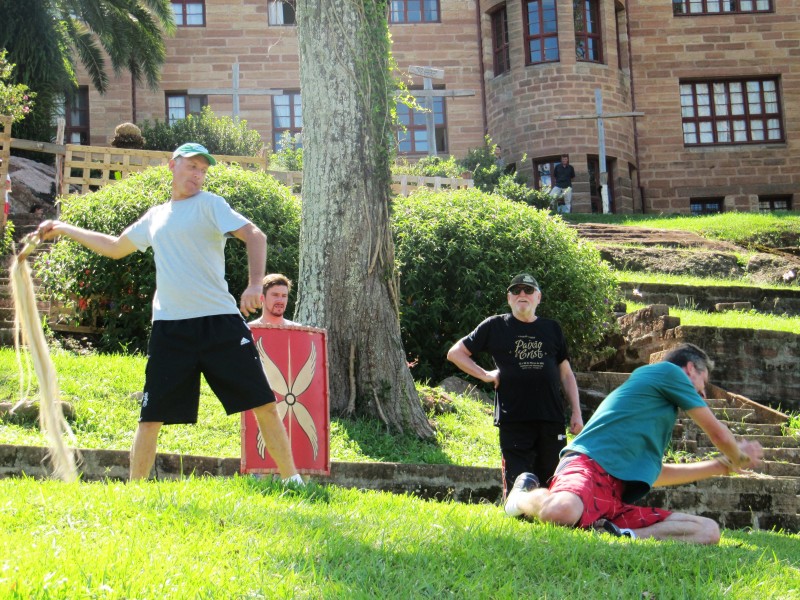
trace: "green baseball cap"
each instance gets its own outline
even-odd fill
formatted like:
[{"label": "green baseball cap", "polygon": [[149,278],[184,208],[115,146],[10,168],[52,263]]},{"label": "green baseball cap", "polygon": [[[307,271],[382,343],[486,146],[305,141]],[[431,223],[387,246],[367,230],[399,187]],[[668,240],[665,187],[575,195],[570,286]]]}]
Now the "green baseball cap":
[{"label": "green baseball cap", "polygon": [[207,159],[210,165],[212,166],[216,165],[216,160],[203,145],[196,143],[185,143],[177,148],[174,152],[172,158],[174,159],[181,155],[183,157],[202,156]]}]

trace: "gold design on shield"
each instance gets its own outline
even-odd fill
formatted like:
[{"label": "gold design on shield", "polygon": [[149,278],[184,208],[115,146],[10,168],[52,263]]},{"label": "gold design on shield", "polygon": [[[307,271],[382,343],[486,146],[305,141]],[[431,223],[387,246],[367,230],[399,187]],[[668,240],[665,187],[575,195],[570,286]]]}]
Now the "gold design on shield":
[{"label": "gold design on shield", "polygon": [[[289,420],[287,429],[291,445],[292,429],[292,418],[294,418],[311,443],[315,460],[318,453],[318,436],[313,418],[300,399],[301,395],[308,390],[315,374],[316,362],[316,347],[312,341],[310,355],[296,377],[292,379],[291,346],[291,341],[287,341],[288,365],[287,378],[283,375],[277,366],[268,355],[262,344],[262,339],[257,339],[256,345],[261,358],[262,364],[270,386],[274,392],[283,396],[284,401],[276,404],[281,422],[288,413]],[[265,443],[259,428],[257,436],[257,446],[259,457],[265,458]]]}]

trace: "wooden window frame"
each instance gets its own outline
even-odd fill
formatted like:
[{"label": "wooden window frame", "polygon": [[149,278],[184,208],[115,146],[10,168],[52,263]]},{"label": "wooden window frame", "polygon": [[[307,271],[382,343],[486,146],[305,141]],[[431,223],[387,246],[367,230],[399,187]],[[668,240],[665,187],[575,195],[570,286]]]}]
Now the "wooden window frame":
[{"label": "wooden window frame", "polygon": [[[408,110],[409,124],[404,124],[405,130],[400,129],[397,134],[398,146],[398,154],[405,156],[428,156],[430,141],[426,141],[424,149],[420,149],[414,135],[415,131],[423,131],[427,133],[426,114],[423,110],[415,110],[399,102],[397,103],[398,119],[402,118],[401,112]],[[446,102],[444,97],[434,97],[434,133],[436,137],[437,155],[449,153],[447,114]],[[410,145],[410,150],[402,150],[400,145],[407,141]],[[436,123],[436,114],[441,114],[441,123]],[[420,105],[424,108],[425,100],[421,100]],[[441,111],[437,111],[437,104],[441,105]],[[409,93],[414,94],[414,89],[410,89]]]},{"label": "wooden window frame", "polygon": [[776,77],[757,77],[746,79],[680,80],[679,85],[680,103],[684,146],[730,146],[735,145],[781,143],[786,142],[780,90],[780,79]]},{"label": "wooden window frame", "polygon": [[493,66],[495,77],[510,71],[510,60],[509,39],[507,9],[504,3],[490,13],[492,42]]},{"label": "wooden window frame", "polygon": [[[524,33],[523,37],[526,50],[526,65],[533,65],[560,61],[560,51],[558,47],[558,35],[557,8],[555,0],[530,0],[522,3]],[[532,23],[529,19],[533,11],[537,20],[535,24],[539,27],[539,33],[530,34]],[[548,50],[552,50],[548,43],[552,44],[552,40],[555,40],[555,58],[547,58]],[[549,22],[544,19],[550,7],[544,7],[546,3],[551,4],[553,17]],[[531,56],[534,45],[542,60],[533,60]],[[554,31],[544,31],[548,23],[554,24]]]},{"label": "wooden window frame", "polygon": [[[165,94],[165,117],[167,124],[171,125],[178,120],[184,119],[190,115],[199,116],[203,108],[208,105],[208,95],[190,95],[184,91],[167,91]],[[182,97],[184,105],[184,116],[179,119],[172,119],[170,115],[170,99]],[[192,100],[200,100],[200,111],[190,110]]]},{"label": "wooden window frame", "polygon": [[[206,27],[206,7],[205,0],[171,0],[171,3],[175,17],[175,25],[178,27]],[[201,5],[202,9],[201,16],[201,23],[187,23],[188,14],[186,8],[190,5],[195,5],[197,4]],[[176,5],[183,7],[180,13],[181,17],[179,19],[179,13],[174,10]]]},{"label": "wooden window frame", "polygon": [[[690,213],[693,215],[700,215],[719,214],[724,212],[724,197],[703,197],[699,198],[690,198],[689,202],[690,204]],[[718,210],[708,209],[713,205],[718,205]],[[696,211],[695,207],[699,207]]]},{"label": "wooden window frame", "polygon": [[[389,25],[400,24],[408,24],[437,23],[441,22],[441,4],[440,0],[388,0],[388,19]],[[420,20],[409,20],[409,2],[419,4]],[[435,18],[428,18],[428,12],[425,5],[431,5],[435,6]],[[395,10],[399,7],[402,10]]]},{"label": "wooden window frame", "polygon": [[[90,145],[90,120],[89,97],[89,90],[88,86],[81,86],[74,92],[73,96],[65,99],[64,107],[65,127],[65,140],[69,143],[75,143],[72,139],[73,134],[77,133],[81,137],[80,145]],[[73,121],[72,114],[74,110],[78,112],[81,116],[77,124]],[[78,99],[78,106],[75,108],[75,100]]]},{"label": "wooden window frame", "polygon": [[[575,37],[576,57],[577,61],[603,64],[603,45],[601,20],[600,0],[573,0],[573,11],[575,27]],[[596,55],[588,56],[590,48],[596,48]],[[583,57],[579,49],[584,48]],[[584,28],[580,29],[581,24],[584,24]],[[588,23],[590,29],[585,28]]]},{"label": "wooden window frame", "polygon": [[[273,152],[279,151],[279,141],[284,132],[289,132],[292,137],[299,138],[302,136],[302,105],[301,92],[298,90],[285,90],[283,94],[272,97],[272,132]],[[277,102],[279,98],[284,98],[289,97],[288,105],[289,109],[288,119],[290,123],[289,127],[280,126],[276,123],[279,118],[285,118],[284,114],[279,116],[276,107],[280,105]],[[299,116],[297,109],[298,104],[300,108]]]}]

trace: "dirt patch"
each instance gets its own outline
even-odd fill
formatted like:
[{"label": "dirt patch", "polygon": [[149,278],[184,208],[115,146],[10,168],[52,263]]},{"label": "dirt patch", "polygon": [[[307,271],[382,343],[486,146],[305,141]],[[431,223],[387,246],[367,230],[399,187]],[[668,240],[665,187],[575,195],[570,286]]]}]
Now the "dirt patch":
[{"label": "dirt patch", "polygon": [[[576,224],[575,228],[581,238],[594,242],[600,251],[602,258],[618,270],[637,271],[722,279],[743,279],[755,284],[773,284],[786,283],[787,274],[800,272],[800,257],[780,250],[752,254],[745,264],[740,257],[748,254],[748,250],[728,242],[707,239],[690,232],[650,228],[629,227],[603,224]],[[795,278],[788,282],[797,285],[799,279]]]}]

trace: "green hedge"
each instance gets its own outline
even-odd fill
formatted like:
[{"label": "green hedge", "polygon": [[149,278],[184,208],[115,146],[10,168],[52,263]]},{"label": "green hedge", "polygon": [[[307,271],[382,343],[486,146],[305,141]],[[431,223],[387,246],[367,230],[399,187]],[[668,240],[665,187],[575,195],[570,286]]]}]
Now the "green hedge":
[{"label": "green hedge", "polygon": [[[65,238],[53,245],[52,251],[38,260],[37,267],[45,285],[60,301],[78,303],[80,321],[86,323],[101,314],[105,328],[102,347],[111,350],[126,348],[130,350],[145,350],[151,315],[151,305],[155,284],[155,268],[150,249],[146,253],[137,252],[119,261],[100,256]],[[268,241],[268,269],[296,278],[299,259],[298,245],[300,222],[299,200],[284,186],[265,173],[249,171],[236,166],[220,165],[209,169],[205,189],[225,197],[233,208],[251,220],[266,233]],[[63,198],[61,220],[92,230],[118,235],[151,207],[169,200],[172,176],[166,166],[147,170],[90,194]],[[247,261],[244,243],[232,239],[226,246],[226,270],[230,290],[236,299],[247,284]]]},{"label": "green hedge", "polygon": [[397,198],[393,216],[397,259],[400,271],[401,318],[405,348],[410,357],[420,360],[414,371],[416,378],[435,381],[457,369],[443,361],[448,348],[490,315],[509,312],[505,288],[516,273],[531,272],[542,286],[543,299],[536,314],[557,319],[564,329],[574,363],[581,367],[596,350],[614,320],[612,310],[619,293],[614,277],[594,246],[583,241],[560,219],[525,205],[471,189],[446,192],[420,191],[407,198]]},{"label": "green hedge", "polygon": [[[413,371],[417,379],[435,381],[455,370],[445,359],[446,350],[487,316],[508,311],[504,290],[512,276],[522,271],[532,272],[542,285],[544,297],[538,314],[559,319],[565,331],[573,358],[578,365],[595,350],[613,319],[611,309],[618,296],[615,279],[592,245],[580,241],[562,220],[525,205],[472,189],[448,192],[423,191],[394,201],[393,216],[397,263],[400,271],[401,325],[408,358],[420,361]],[[40,272],[48,289],[63,299],[77,298],[81,305],[80,318],[87,319],[103,313],[105,348],[137,350],[145,348],[155,276],[152,256],[138,252],[120,261],[100,257],[67,240],[56,242],[51,253],[40,260]],[[295,279],[298,271],[300,203],[286,188],[267,175],[221,165],[210,169],[205,188],[228,199],[232,206],[253,220],[269,236],[268,270],[282,272]],[[63,220],[84,227],[117,235],[151,206],[168,200],[171,176],[166,168],[151,169],[89,195],[64,199]],[[246,283],[246,258],[243,244],[233,240],[226,251],[231,292],[237,297]]]}]

